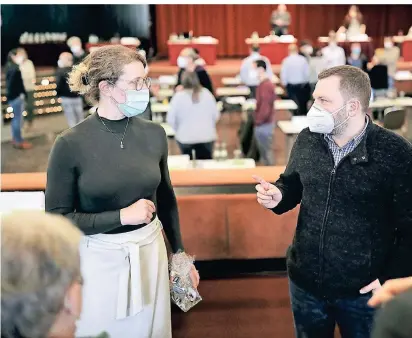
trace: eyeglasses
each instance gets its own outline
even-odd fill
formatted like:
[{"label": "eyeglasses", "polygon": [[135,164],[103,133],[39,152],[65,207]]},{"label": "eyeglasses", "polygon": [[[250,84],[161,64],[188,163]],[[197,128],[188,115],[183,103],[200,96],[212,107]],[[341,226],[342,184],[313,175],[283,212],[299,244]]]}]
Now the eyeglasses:
[{"label": "eyeglasses", "polygon": [[[149,89],[150,89],[151,85],[151,79],[150,77],[146,77],[144,78],[138,78],[136,79],[137,80],[131,81],[124,79],[118,79],[117,81],[123,81],[128,83],[134,87],[138,91],[139,91],[143,88],[144,84],[146,88]],[[114,79],[104,79],[114,85],[116,81]]]}]

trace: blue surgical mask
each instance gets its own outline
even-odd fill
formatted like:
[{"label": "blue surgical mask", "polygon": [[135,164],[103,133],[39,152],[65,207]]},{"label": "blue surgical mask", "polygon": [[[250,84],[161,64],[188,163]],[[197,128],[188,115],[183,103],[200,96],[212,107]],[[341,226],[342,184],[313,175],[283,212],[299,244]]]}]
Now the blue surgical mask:
[{"label": "blue surgical mask", "polygon": [[145,112],[149,102],[150,98],[149,89],[145,88],[140,89],[142,90],[125,90],[126,98],[126,103],[116,103],[118,107],[122,114],[129,118],[139,115]]},{"label": "blue surgical mask", "polygon": [[353,54],[356,55],[360,55],[361,51],[361,48],[353,48],[352,51]]}]

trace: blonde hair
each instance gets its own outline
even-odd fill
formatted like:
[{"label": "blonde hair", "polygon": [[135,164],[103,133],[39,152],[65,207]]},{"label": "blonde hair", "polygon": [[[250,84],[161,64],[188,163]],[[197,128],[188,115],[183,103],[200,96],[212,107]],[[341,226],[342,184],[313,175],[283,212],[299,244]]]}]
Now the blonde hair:
[{"label": "blonde hair", "polygon": [[73,69],[69,75],[68,81],[71,91],[84,95],[88,102],[94,105],[98,103],[100,96],[99,83],[104,80],[110,80],[111,83],[115,83],[122,74],[124,66],[136,61],[141,62],[145,68],[146,66],[146,59],[139,53],[137,51],[121,45],[116,45],[112,46],[104,46],[97,49],[90,54],[79,64],[73,67]]},{"label": "blonde hair", "polygon": [[1,244],[2,248],[1,271],[1,324],[1,337],[21,337],[42,338],[47,337],[50,330],[63,306],[66,293],[72,283],[80,277],[79,245],[82,233],[64,217],[33,211],[21,211],[2,216],[2,225]]}]

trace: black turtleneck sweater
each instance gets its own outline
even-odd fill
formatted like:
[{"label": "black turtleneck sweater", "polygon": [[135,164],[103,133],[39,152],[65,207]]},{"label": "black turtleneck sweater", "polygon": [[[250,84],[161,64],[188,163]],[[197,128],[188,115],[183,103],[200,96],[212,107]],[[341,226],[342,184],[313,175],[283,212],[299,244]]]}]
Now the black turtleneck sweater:
[{"label": "black turtleneck sweater", "polygon": [[57,138],[50,155],[47,173],[46,200],[46,211],[64,215],[72,221],[87,235],[102,233],[111,234],[133,231],[144,226],[145,224],[135,226],[121,225],[120,218],[120,209],[127,207],[140,199],[152,200],[156,205],[157,214],[163,225],[165,232],[174,252],[183,248],[181,239],[176,198],[171,184],[167,162],[168,150],[166,134],[161,126],[137,117],[131,118],[123,141],[124,149],[119,146],[126,126],[127,118],[115,121],[101,118],[106,125],[113,133],[108,132],[96,112],[74,127],[65,131]]}]

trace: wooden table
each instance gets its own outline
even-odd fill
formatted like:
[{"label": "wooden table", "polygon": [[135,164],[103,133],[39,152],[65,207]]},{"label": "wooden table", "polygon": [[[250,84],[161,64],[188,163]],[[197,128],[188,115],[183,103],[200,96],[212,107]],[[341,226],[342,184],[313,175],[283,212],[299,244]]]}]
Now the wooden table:
[{"label": "wooden table", "polygon": [[291,43],[296,43],[297,40],[294,37],[292,41],[284,42],[278,40],[272,42],[270,38],[264,38],[254,39],[248,38],[244,41],[249,47],[256,44],[259,45],[260,50],[260,54],[267,57],[271,63],[278,65],[282,63],[283,59],[287,57],[289,53],[288,48]]},{"label": "wooden table", "polygon": [[[296,103],[292,100],[275,100],[274,105],[275,110],[285,110],[290,111],[298,109]],[[245,102],[242,106],[242,110],[244,111],[249,110],[254,110],[256,106],[256,100],[250,99]]]},{"label": "wooden table", "polygon": [[[250,95],[250,91],[249,87],[241,86],[237,87],[220,87],[216,89],[216,94],[218,97],[233,96],[248,96]],[[285,94],[285,92],[283,88],[279,87],[275,87],[275,91],[276,95],[281,96]]]},{"label": "wooden table", "polygon": [[[256,201],[255,182],[251,175],[258,175],[270,182],[275,182],[283,171],[285,167],[257,167],[248,169],[204,169],[170,170],[171,181],[175,192],[179,209],[180,227],[183,240],[186,250],[196,256],[196,260],[273,258],[274,257],[284,258],[288,247],[293,239],[299,208],[280,216],[262,208]],[[46,173],[26,173],[22,174],[1,174],[2,191],[44,191],[46,183]]]},{"label": "wooden table", "polygon": [[402,91],[406,93],[412,93],[412,72],[408,71],[398,71],[395,75],[395,86],[398,92],[398,93]]},{"label": "wooden table", "polygon": [[204,59],[207,65],[213,65],[216,63],[217,53],[217,49],[219,41],[217,39],[213,39],[209,42],[201,42],[195,39],[190,40],[188,39],[183,39],[185,40],[168,41],[168,53],[170,64],[177,65],[177,59],[183,49],[188,48],[194,48],[198,49],[200,57]]},{"label": "wooden table", "polygon": [[[243,85],[239,76],[235,76],[237,77],[226,77],[222,78],[222,84],[227,87],[234,86],[238,86]],[[276,85],[280,83],[278,76],[274,75],[273,74],[272,83]]]}]

